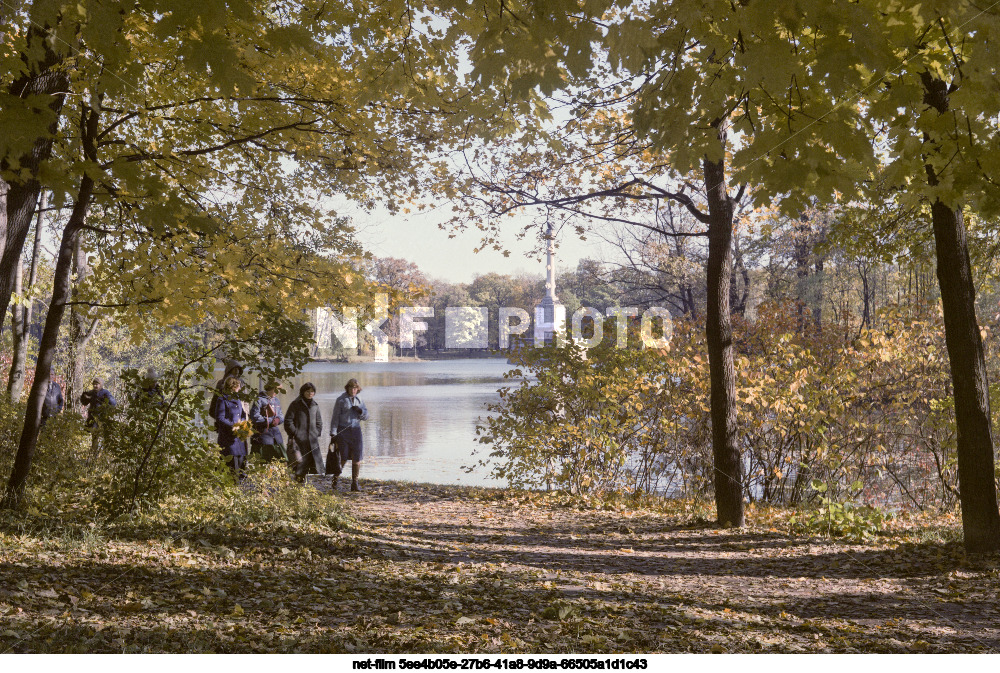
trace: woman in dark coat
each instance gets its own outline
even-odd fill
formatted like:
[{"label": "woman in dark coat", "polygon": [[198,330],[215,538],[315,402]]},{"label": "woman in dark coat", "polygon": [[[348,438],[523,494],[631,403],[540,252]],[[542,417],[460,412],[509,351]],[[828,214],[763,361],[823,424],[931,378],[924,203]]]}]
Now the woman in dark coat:
[{"label": "woman in dark coat", "polygon": [[233,426],[248,419],[242,402],[238,396],[241,386],[240,380],[234,376],[230,376],[225,379],[223,389],[219,397],[216,409],[216,420],[215,427],[218,433],[218,444],[221,448],[221,454],[226,460],[238,481],[242,481],[245,477],[244,469],[247,453],[247,447],[245,441],[235,435]]},{"label": "woman in dark coat", "polygon": [[300,386],[300,395],[289,406],[285,415],[284,426],[288,439],[288,451],[289,461],[299,481],[303,481],[306,475],[311,473],[318,474],[324,473],[325,469],[320,440],[322,433],[322,419],[318,403],[314,399],[317,389],[310,381]]}]

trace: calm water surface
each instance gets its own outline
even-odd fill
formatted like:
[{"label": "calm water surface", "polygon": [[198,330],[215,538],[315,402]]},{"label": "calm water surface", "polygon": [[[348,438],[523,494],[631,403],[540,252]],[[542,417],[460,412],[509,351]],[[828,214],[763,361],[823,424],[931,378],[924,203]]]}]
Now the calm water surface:
[{"label": "calm water surface", "polygon": [[[341,394],[348,379],[357,378],[363,389],[359,396],[369,408],[369,420],[362,423],[365,451],[362,478],[389,479],[444,484],[503,486],[503,482],[491,479],[480,469],[468,474],[461,467],[474,463],[473,450],[489,448],[476,442],[475,430],[477,419],[486,414],[486,405],[499,399],[498,388],[514,384],[503,379],[503,374],[512,368],[504,359],[468,359],[441,361],[342,364],[338,363],[312,363],[297,377],[286,385],[289,394],[280,396],[284,410],[297,395],[300,384],[310,380],[317,388],[317,399],[323,414],[324,436],[328,436],[331,413],[335,399]],[[255,376],[247,378],[252,385],[257,384]]]}]

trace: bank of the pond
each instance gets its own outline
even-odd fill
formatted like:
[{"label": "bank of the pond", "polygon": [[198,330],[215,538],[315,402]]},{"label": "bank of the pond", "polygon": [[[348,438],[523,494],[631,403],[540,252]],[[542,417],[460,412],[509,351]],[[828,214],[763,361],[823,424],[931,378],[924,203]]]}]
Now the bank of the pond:
[{"label": "bank of the pond", "polygon": [[[473,352],[458,350],[450,350],[437,352],[422,352],[418,356],[396,355],[389,355],[388,362],[427,362],[438,361],[507,359],[508,354],[490,351],[478,352]],[[378,362],[374,356],[366,355],[351,355],[349,356],[328,358],[320,357],[313,358],[313,362],[325,362],[347,364],[371,363]]]},{"label": "bank of the pond", "polygon": [[[365,448],[364,477],[371,478],[472,486],[504,486],[483,470],[468,470],[477,460],[476,452],[481,448],[476,435],[476,425],[487,413],[487,406],[499,400],[498,389],[515,384],[503,375],[513,368],[504,358],[464,358],[434,360],[393,360],[389,362],[311,362],[302,373],[284,384],[288,392],[280,397],[286,410],[302,384],[308,381],[315,385],[325,428],[324,434],[328,434],[333,405],[348,379],[357,378],[363,389],[361,395],[369,410],[369,420],[362,425]],[[260,383],[250,367],[247,376],[251,385],[257,387]]]}]

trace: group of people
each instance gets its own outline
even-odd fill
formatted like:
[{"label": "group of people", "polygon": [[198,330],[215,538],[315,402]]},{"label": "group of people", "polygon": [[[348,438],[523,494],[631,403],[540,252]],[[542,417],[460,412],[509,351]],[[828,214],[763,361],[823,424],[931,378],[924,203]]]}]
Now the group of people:
[{"label": "group of people", "polygon": [[[91,381],[92,388],[84,391],[80,397],[80,403],[87,408],[85,427],[92,435],[92,456],[96,456],[100,448],[100,431],[103,420],[117,404],[109,390],[105,389],[101,378],[96,377]],[[51,378],[55,371],[50,369],[50,379],[43,402],[40,420],[40,427],[44,427],[48,420],[52,417],[62,413],[65,405],[62,388],[59,383]]]},{"label": "group of people", "polygon": [[[352,377],[345,385],[345,391],[335,402],[329,428],[329,442],[325,456],[322,449],[323,423],[319,406],[315,399],[317,388],[309,381],[300,387],[298,397],[290,403],[286,413],[282,412],[279,397],[280,383],[270,380],[252,404],[240,399],[240,392],[248,384],[242,379],[243,367],[239,361],[228,360],[223,378],[216,385],[217,391],[210,406],[209,414],[214,419],[220,450],[237,479],[243,480],[246,459],[250,452],[260,453],[264,460],[280,459],[286,461],[298,480],[303,481],[308,474],[330,474],[332,491],[337,491],[340,477],[347,462],[351,462],[351,491],[360,491],[359,477],[363,454],[363,441],[360,422],[368,419],[368,409],[358,396],[362,386]],[[236,430],[245,421],[251,422],[253,433],[248,444]],[[287,450],[281,431],[282,425],[288,437]]]},{"label": "group of people", "polygon": [[[245,464],[249,453],[259,453],[264,461],[281,460],[287,462],[298,480],[303,481],[308,474],[323,474],[332,476],[331,488],[335,491],[347,462],[351,462],[351,491],[360,491],[359,476],[364,450],[360,422],[368,419],[368,409],[359,396],[361,385],[353,377],[345,384],[345,391],[335,402],[329,428],[329,442],[325,455],[322,449],[323,422],[318,403],[314,400],[317,390],[313,383],[305,383],[300,387],[298,396],[283,413],[278,393],[283,392],[278,382],[270,381],[251,404],[241,399],[240,392],[248,386],[242,377],[244,367],[236,360],[227,360],[225,374],[217,384],[208,414],[214,419],[219,449],[238,480],[245,478]],[[102,421],[118,404],[99,376],[92,380],[92,388],[83,392],[79,402],[87,407],[85,427],[92,433],[92,455],[99,454]],[[53,380],[49,384],[42,412],[42,424],[63,410],[64,402],[61,386]],[[154,370],[150,369],[142,379],[141,400],[155,406],[165,404]],[[252,431],[249,444],[237,430],[237,426],[249,420]],[[287,450],[281,428],[288,434]]]}]

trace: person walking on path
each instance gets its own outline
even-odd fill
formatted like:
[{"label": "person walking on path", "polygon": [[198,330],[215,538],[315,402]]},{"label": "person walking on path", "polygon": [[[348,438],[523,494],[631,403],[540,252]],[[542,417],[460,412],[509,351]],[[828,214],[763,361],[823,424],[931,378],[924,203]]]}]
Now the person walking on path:
[{"label": "person walking on path", "polygon": [[[351,378],[345,385],[345,392],[337,398],[333,410],[330,427],[330,452],[328,456],[327,474],[333,473],[331,488],[336,492],[340,474],[349,459],[352,463],[352,478],[350,490],[354,492],[360,491],[359,482],[360,467],[363,460],[363,440],[360,422],[368,419],[368,411],[365,404],[358,396],[361,391],[361,387],[357,379]],[[334,469],[330,470],[330,463],[333,463]]]},{"label": "person walking on path", "polygon": [[[228,359],[224,361],[225,369],[223,378],[218,381],[215,386],[215,392],[210,402],[209,415],[212,419],[217,419],[217,405],[226,380],[231,376],[237,378],[241,385],[241,389],[249,389],[248,384],[242,377],[244,370],[244,366],[240,361],[233,359]],[[243,406],[248,418],[250,409],[249,403],[244,402]]]},{"label": "person walking on path", "polygon": [[253,423],[255,432],[251,440],[252,445],[251,450],[256,453],[260,453],[265,463],[275,459],[288,460],[284,440],[280,428],[284,418],[278,394],[281,385],[274,381],[270,381],[262,392],[260,392],[251,409],[250,418]]},{"label": "person walking on path", "polygon": [[288,437],[288,459],[298,481],[303,482],[307,474],[320,474],[324,472],[324,462],[319,439],[322,435],[322,419],[318,403],[314,399],[317,389],[310,381],[300,387],[299,396],[290,404],[285,416],[284,428]]},{"label": "person walking on path", "polygon": [[80,403],[87,406],[87,414],[85,428],[92,433],[92,458],[96,458],[99,453],[103,426],[116,406],[116,401],[109,391],[103,387],[103,380],[99,377],[95,377],[92,381],[92,389],[83,392],[80,398]]},{"label": "person walking on path", "polygon": [[64,406],[64,399],[61,387],[52,377],[54,374],[54,368],[50,370],[50,380],[43,403],[40,424],[40,428],[44,427],[49,417],[62,413]]},{"label": "person walking on path", "polygon": [[245,478],[245,464],[247,453],[247,445],[242,435],[243,422],[248,420],[239,396],[242,385],[240,380],[235,376],[229,376],[225,381],[216,406],[216,415],[215,428],[218,433],[217,443],[221,448],[220,452],[232,471],[237,482],[242,482]]}]

